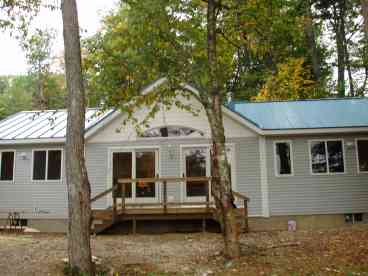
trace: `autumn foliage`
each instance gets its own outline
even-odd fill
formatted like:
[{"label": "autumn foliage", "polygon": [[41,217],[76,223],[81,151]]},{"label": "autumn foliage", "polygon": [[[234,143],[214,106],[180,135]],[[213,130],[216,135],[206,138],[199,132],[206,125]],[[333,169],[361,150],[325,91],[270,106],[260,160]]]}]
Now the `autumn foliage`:
[{"label": "autumn foliage", "polygon": [[308,99],[306,98],[320,98],[325,96],[325,92],[319,88],[316,82],[312,79],[312,75],[310,66],[306,65],[304,58],[289,58],[286,63],[279,64],[277,67],[277,72],[269,77],[258,95],[253,99],[257,101],[272,100]]}]

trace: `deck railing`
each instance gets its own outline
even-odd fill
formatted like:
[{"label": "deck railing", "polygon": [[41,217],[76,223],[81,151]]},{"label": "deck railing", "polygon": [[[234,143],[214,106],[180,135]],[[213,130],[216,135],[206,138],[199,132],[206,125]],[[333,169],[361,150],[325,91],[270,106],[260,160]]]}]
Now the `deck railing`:
[{"label": "deck railing", "polygon": [[[206,212],[210,212],[210,207],[215,203],[211,201],[210,192],[210,185],[211,177],[156,177],[154,178],[137,178],[133,179],[129,178],[120,179],[112,187],[97,195],[91,199],[91,203],[92,203],[112,193],[112,219],[114,223],[118,216],[124,214],[127,207],[162,207],[164,215],[166,213],[169,206],[179,205],[180,206],[205,206]],[[127,203],[126,189],[126,184],[132,184],[134,183],[155,183],[157,184],[162,183],[162,198],[159,202],[145,203]],[[178,183],[185,186],[187,182],[201,182],[205,183],[205,200],[194,202],[168,202],[168,185]],[[244,227],[248,230],[248,210],[247,205],[249,198],[238,192],[232,191],[234,197],[242,201],[244,205]],[[121,204],[116,203],[118,198],[121,198]]]}]

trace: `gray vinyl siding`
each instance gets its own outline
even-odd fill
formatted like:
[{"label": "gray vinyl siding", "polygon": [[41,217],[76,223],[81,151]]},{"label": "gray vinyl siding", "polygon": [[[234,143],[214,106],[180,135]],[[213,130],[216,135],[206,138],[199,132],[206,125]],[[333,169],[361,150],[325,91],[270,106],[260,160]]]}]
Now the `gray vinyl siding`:
[{"label": "gray vinyl siding", "polygon": [[[109,181],[111,181],[111,169],[109,166],[109,148],[146,146],[159,147],[159,169],[161,176],[180,176],[182,172],[180,156],[181,154],[181,145],[207,145],[211,142],[206,139],[156,139],[154,140],[148,139],[144,140],[131,142],[124,142],[120,144],[113,143],[93,144],[87,144],[86,149],[86,158],[88,174],[92,189],[92,195],[95,195],[106,190]],[[226,141],[235,145],[234,152],[236,160],[236,171],[237,190],[251,198],[249,209],[250,215],[261,215],[260,171],[258,143],[258,138],[236,138]],[[181,201],[181,187],[179,183],[175,184],[170,183],[168,186],[168,200],[177,201]],[[94,208],[105,208],[107,205],[106,198],[100,200],[93,205]]]},{"label": "gray vinyl siding", "polygon": [[251,200],[248,204],[250,216],[262,216],[262,206],[261,183],[260,163],[259,142],[258,138],[239,138],[235,140],[235,146],[236,166],[237,164],[236,173],[237,191],[247,196]]},{"label": "gray vinyl siding", "polygon": [[[0,150],[16,150],[15,161],[15,169],[13,181],[0,181],[0,217],[7,217],[9,211],[22,213],[23,218],[67,218],[67,192],[65,178],[63,175],[61,181],[32,181],[32,150],[37,149],[63,148],[61,146],[39,145],[41,146],[22,146],[0,147]],[[26,158],[24,161],[20,154],[25,153]]]},{"label": "gray vinyl siding", "polygon": [[[274,138],[267,138],[267,164],[270,206],[270,211],[271,215],[296,215],[319,214],[338,214],[360,212],[368,212],[368,174],[359,174],[357,171],[357,164],[355,142],[355,137],[363,137],[358,134],[356,135],[344,135],[326,136]],[[345,159],[345,173],[336,175],[312,175],[310,171],[309,140],[316,139],[344,139]],[[294,176],[275,177],[274,160],[274,140],[291,140],[293,150]],[[347,142],[355,144],[352,146],[347,146]]]},{"label": "gray vinyl siding", "polygon": [[[11,147],[0,147],[0,150],[16,150],[14,181],[0,181],[0,217],[6,217],[8,212],[13,211],[21,212],[24,218],[67,218],[67,190],[64,171],[65,167],[63,163],[62,181],[32,181],[32,150],[37,149],[63,148],[63,146],[38,145],[26,146],[15,145]],[[180,151],[180,145],[191,144],[209,144],[210,140],[202,139],[175,139],[168,141],[154,141],[150,140],[144,141],[104,144],[86,144],[86,163],[93,196],[106,190],[110,172],[108,148],[113,147],[150,146],[154,147],[159,146],[159,160],[160,172],[162,176],[180,176],[181,172]],[[258,142],[257,138],[235,138],[227,141],[235,145],[236,170],[237,190],[251,198],[249,210],[251,215],[261,215],[261,207],[260,178]],[[168,184],[168,191],[169,200],[181,200],[181,189],[180,184]],[[105,208],[107,204],[106,197],[93,204],[93,208]],[[26,156],[25,160],[20,156],[23,152]]]}]

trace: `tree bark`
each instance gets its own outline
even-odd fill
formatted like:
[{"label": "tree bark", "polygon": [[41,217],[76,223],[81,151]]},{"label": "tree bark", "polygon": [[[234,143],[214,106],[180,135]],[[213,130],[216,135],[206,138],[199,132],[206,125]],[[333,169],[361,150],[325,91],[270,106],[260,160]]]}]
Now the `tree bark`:
[{"label": "tree bark", "polygon": [[345,39],[344,34],[345,36],[345,26],[344,9],[343,4],[344,0],[339,0],[333,7],[333,21],[335,36],[337,50],[338,76],[338,81],[337,88],[339,97],[345,97],[345,66],[346,68],[345,60],[346,62],[345,53],[345,48],[344,43]]},{"label": "tree bark", "polygon": [[216,0],[209,0],[207,14],[207,31],[209,78],[210,105],[206,109],[211,131],[213,146],[211,158],[212,160],[212,194],[215,200],[217,215],[221,225],[225,246],[224,253],[227,258],[232,259],[240,256],[240,245],[239,241],[240,227],[239,223],[236,218],[236,211],[231,187],[230,170],[226,155],[225,138],[222,114],[222,97],[217,79],[218,72],[216,42]]},{"label": "tree bark", "polygon": [[305,8],[306,20],[304,28],[308,47],[308,51],[312,62],[313,76],[315,81],[320,82],[321,80],[321,72],[320,53],[316,40],[315,26],[314,26],[312,10],[311,5],[312,5],[311,0],[307,0],[305,4]]},{"label": "tree bark", "polygon": [[63,29],[65,53],[65,60],[66,80],[68,92],[68,100],[67,104],[68,110],[66,148],[66,175],[68,190],[68,203],[69,211],[68,234],[68,249],[69,263],[74,275],[93,275],[93,270],[91,258],[90,237],[91,212],[90,199],[90,186],[85,165],[84,152],[85,99],[81,63],[81,55],[79,29],[77,8],[75,0],[63,0],[62,5]]},{"label": "tree bark", "polygon": [[348,42],[346,38],[346,33],[344,33],[344,41],[345,59],[345,63],[348,75],[349,85],[349,95],[352,97],[356,96],[355,95],[354,81],[353,78],[352,74],[350,56],[348,46]]},{"label": "tree bark", "polygon": [[362,10],[363,20],[364,18],[363,27],[366,39],[368,38],[368,0],[361,0]]},{"label": "tree bark", "polygon": [[367,82],[368,78],[368,57],[367,59],[368,51],[368,0],[361,0],[361,7],[363,19],[364,20],[363,22],[364,40],[363,40],[365,52],[363,59],[364,59],[364,63],[365,77],[362,87],[361,87],[359,92],[360,96],[364,96]]}]

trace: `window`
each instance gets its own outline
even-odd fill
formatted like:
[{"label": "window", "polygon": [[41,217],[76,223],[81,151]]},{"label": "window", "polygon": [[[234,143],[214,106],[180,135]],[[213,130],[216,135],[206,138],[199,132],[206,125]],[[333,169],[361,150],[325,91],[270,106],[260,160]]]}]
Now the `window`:
[{"label": "window", "polygon": [[33,154],[33,180],[61,180],[61,174],[62,154],[61,150],[36,150]]},{"label": "window", "polygon": [[198,130],[187,127],[175,126],[166,126],[162,127],[158,127],[147,130],[140,136],[144,138],[161,137],[178,137],[183,136],[196,137],[200,137],[204,136],[204,133]]},{"label": "window", "polygon": [[312,174],[337,173],[344,173],[345,169],[344,167],[344,163],[343,142],[340,140],[330,140],[326,141],[312,141],[310,144],[311,164]]},{"label": "window", "polygon": [[361,223],[364,221],[363,214],[364,213],[353,213],[351,214],[345,214],[345,222],[348,223],[352,224]]},{"label": "window", "polygon": [[0,180],[3,181],[11,181],[13,180],[14,168],[14,158],[15,152],[13,151],[4,151],[2,152],[1,153],[1,169]]},{"label": "window", "polygon": [[[186,177],[206,177],[208,174],[208,169],[207,165],[208,159],[208,152],[207,148],[191,148],[185,149],[184,153],[185,157],[185,173]],[[206,188],[207,182],[203,181],[186,181],[186,189],[187,197],[200,196],[206,196]]]},{"label": "window", "polygon": [[285,175],[293,175],[292,160],[291,154],[292,154],[291,142],[276,142],[275,145],[275,167],[276,175],[280,176]]},{"label": "window", "polygon": [[360,139],[362,140],[357,140],[357,146],[356,144],[357,150],[358,162],[358,166],[359,172],[368,172],[368,139]]}]

